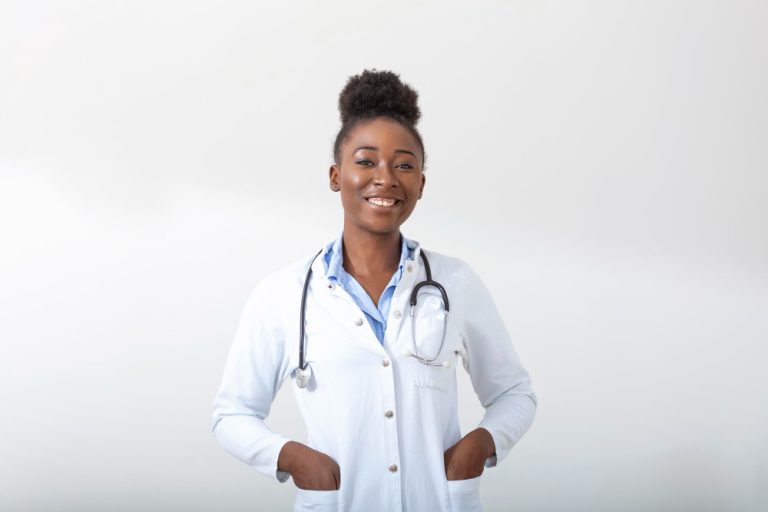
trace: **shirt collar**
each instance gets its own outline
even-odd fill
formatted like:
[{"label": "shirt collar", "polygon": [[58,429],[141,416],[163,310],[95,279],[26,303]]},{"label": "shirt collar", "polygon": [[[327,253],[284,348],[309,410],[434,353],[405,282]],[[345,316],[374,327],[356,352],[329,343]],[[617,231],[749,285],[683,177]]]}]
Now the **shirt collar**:
[{"label": "shirt collar", "polygon": [[[326,251],[324,255],[324,260],[326,275],[329,279],[334,279],[342,284],[345,284],[347,274],[343,267],[343,249],[342,245],[343,237],[343,230],[340,235],[326,246]],[[402,274],[403,268],[406,260],[411,258],[414,249],[418,244],[406,238],[400,232],[400,238],[401,252],[399,264],[396,274],[398,279]]]}]

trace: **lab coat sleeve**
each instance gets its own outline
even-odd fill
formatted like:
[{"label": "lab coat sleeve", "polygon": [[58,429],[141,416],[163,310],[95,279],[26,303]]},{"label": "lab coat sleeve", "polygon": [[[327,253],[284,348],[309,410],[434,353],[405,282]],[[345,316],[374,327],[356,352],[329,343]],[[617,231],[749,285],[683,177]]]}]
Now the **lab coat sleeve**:
[{"label": "lab coat sleeve", "polygon": [[269,299],[268,288],[263,281],[250,296],[241,315],[236,334],[228,355],[220,388],[213,402],[213,433],[225,450],[260,473],[284,483],[290,475],[276,468],[280,450],[289,439],[271,430],[264,422],[269,413],[274,397],[288,375],[289,361],[285,349],[283,330],[279,322],[274,300]]},{"label": "lab coat sleeve", "polygon": [[464,309],[462,333],[464,347],[463,364],[469,375],[474,389],[486,413],[478,426],[487,429],[494,441],[496,453],[485,461],[485,467],[492,467],[505,458],[513,446],[517,443],[532,424],[537,405],[537,399],[531,387],[529,375],[523,367],[513,346],[511,338],[498,309],[489,291],[477,274],[468,264],[464,263],[461,295]]}]

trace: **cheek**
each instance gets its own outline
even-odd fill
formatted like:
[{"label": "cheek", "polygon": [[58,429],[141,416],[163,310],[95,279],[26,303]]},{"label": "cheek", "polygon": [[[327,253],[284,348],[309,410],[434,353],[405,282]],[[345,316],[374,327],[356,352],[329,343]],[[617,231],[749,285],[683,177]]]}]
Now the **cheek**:
[{"label": "cheek", "polygon": [[346,173],[341,176],[340,182],[343,192],[350,194],[357,194],[365,186],[364,177],[359,174],[355,173]]},{"label": "cheek", "polygon": [[346,212],[359,211],[362,207],[360,195],[357,188],[353,186],[342,186],[340,195],[343,208]]},{"label": "cheek", "polygon": [[421,188],[421,182],[420,180],[409,184],[408,189],[407,188],[409,197],[414,199],[418,199],[420,194]]},{"label": "cheek", "polygon": [[354,198],[350,192],[342,187],[341,194],[341,201],[345,209],[352,205],[354,200]]}]

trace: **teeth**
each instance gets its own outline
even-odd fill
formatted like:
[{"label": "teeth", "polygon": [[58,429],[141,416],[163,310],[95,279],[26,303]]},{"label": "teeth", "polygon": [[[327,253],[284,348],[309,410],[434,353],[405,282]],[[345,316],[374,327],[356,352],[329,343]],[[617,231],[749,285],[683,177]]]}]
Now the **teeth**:
[{"label": "teeth", "polygon": [[392,199],[374,198],[370,198],[367,200],[371,203],[381,206],[392,206],[395,204],[396,200]]}]

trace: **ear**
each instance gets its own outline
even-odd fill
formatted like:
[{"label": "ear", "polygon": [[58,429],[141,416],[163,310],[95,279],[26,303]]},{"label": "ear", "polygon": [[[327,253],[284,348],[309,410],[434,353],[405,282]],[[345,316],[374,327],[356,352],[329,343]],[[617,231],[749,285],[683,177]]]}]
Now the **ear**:
[{"label": "ear", "polygon": [[422,173],[421,185],[420,187],[418,199],[421,199],[423,194],[423,190],[425,185],[426,179],[425,175]]},{"label": "ear", "polygon": [[338,192],[340,189],[340,183],[339,170],[337,164],[333,163],[329,169],[329,184],[332,191]]}]

